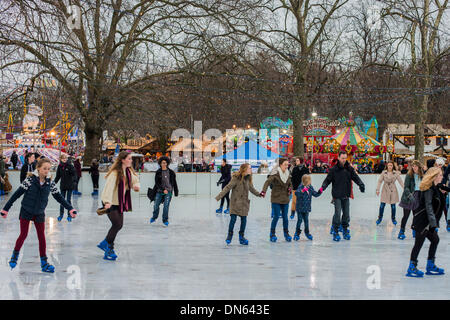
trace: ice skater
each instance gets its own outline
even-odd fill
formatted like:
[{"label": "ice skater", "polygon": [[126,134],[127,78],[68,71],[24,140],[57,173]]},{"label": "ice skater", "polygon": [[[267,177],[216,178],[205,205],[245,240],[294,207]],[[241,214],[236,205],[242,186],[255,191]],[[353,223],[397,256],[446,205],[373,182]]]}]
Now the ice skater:
[{"label": "ice skater", "polygon": [[280,216],[280,211],[283,221],[283,228],[285,240],[289,242],[293,239],[289,234],[288,225],[288,213],[290,198],[292,191],[292,184],[289,170],[288,169],[288,160],[284,158],[280,158],[278,161],[279,165],[275,174],[269,175],[263,187],[261,194],[264,197],[269,186],[272,185],[271,198],[271,202],[273,210],[273,215],[270,232],[270,242],[276,242],[277,238],[275,233],[276,229],[276,226]]},{"label": "ice skater", "polygon": [[230,245],[233,235],[234,226],[238,215],[240,217],[241,221],[239,233],[239,242],[243,245],[248,245],[248,241],[244,236],[250,204],[248,197],[249,192],[260,198],[262,194],[254,188],[252,181],[252,170],[250,164],[246,163],[241,165],[239,171],[234,173],[231,180],[215,198],[218,201],[231,191],[230,214],[230,220],[227,239],[226,237],[226,243]]},{"label": "ice skater", "polygon": [[[403,240],[406,238],[405,233],[406,224],[410,214],[412,210],[414,203],[418,202],[420,190],[419,189],[420,184],[424,175],[421,163],[415,159],[409,167],[408,173],[406,175],[404,185],[404,189],[399,206],[403,208],[403,217],[401,221],[400,232],[399,230],[398,239]],[[415,232],[413,229],[413,237],[415,236]]]},{"label": "ice skater", "polygon": [[[304,165],[304,158],[302,157],[296,157],[295,160],[295,164],[292,170],[291,174],[292,178],[293,190],[297,190],[302,181],[302,179],[303,175],[308,174],[310,173],[308,168]],[[296,211],[296,202],[297,200],[295,192],[292,196],[291,210],[291,214],[290,219],[294,219]]]},{"label": "ice skater", "polygon": [[381,184],[383,184],[380,200],[379,215],[376,224],[378,225],[382,222],[384,211],[386,204],[389,204],[391,207],[391,219],[393,224],[396,225],[397,224],[396,217],[396,203],[399,202],[399,197],[397,189],[395,183],[397,181],[403,189],[404,188],[404,184],[402,179],[400,177],[400,171],[396,170],[394,166],[394,162],[391,161],[386,164],[386,168],[381,174],[378,181],[376,192],[378,197],[380,194],[380,190]]},{"label": "ice skater", "polygon": [[[75,169],[68,159],[67,155],[62,154],[60,158],[60,163],[57,168],[56,172],[56,176],[54,181],[56,185],[61,179],[60,186],[60,192],[62,196],[66,199],[69,204],[71,203],[72,192],[74,188],[74,183],[77,178]],[[59,221],[63,220],[64,212],[64,207],[62,204],[60,207],[60,213],[57,219]],[[72,222],[72,218],[69,213],[67,217],[68,222]]]},{"label": "ice skater", "polygon": [[58,191],[54,181],[51,180],[50,170],[51,166],[50,160],[43,158],[37,162],[36,169],[31,176],[25,179],[14,193],[1,211],[2,218],[6,218],[10,209],[15,201],[24,195],[21,204],[20,214],[19,218],[20,222],[20,234],[16,242],[9,264],[12,269],[16,266],[20,250],[28,234],[30,220],[34,222],[39,243],[39,250],[41,265],[41,271],[49,273],[53,273],[55,270],[54,266],[48,263],[46,252],[45,225],[45,209],[48,203],[48,198],[50,194],[62,205],[68,210],[72,218],[75,218],[77,212],[71,205]]},{"label": "ice skater", "polygon": [[104,188],[102,192],[101,199],[105,209],[108,209],[107,215],[112,225],[106,237],[98,246],[102,250],[104,251],[104,260],[117,260],[117,255],[114,250],[114,242],[117,235],[123,225],[123,213],[132,210],[131,194],[131,190],[138,192],[140,188],[139,180],[137,175],[132,168],[132,158],[131,153],[125,151],[121,151],[106,176],[106,180]]},{"label": "ice skater", "polygon": [[443,176],[442,169],[433,167],[428,169],[420,184],[420,203],[419,208],[413,211],[414,216],[412,226],[416,233],[414,246],[411,253],[410,262],[406,276],[413,277],[423,277],[424,273],[417,268],[418,261],[417,259],[426,237],[430,242],[426,270],[426,275],[440,275],[444,274],[444,269],[438,268],[435,264],[435,256],[437,248],[439,242],[439,238],[437,230],[442,213],[442,208],[445,204],[440,201],[440,188],[437,186],[441,184]]},{"label": "ice skater", "polygon": [[[329,184],[332,183],[332,196],[335,209],[332,223],[333,231],[333,241],[340,241],[339,226],[342,224],[344,239],[349,240],[351,239],[349,227],[350,217],[349,199],[351,195],[352,181],[354,181],[359,187],[363,194],[365,190],[365,186],[353,168],[347,160],[347,153],[340,150],[337,164],[330,169],[319,191],[320,192],[325,191]],[[341,210],[342,212],[342,219],[341,216]]]},{"label": "ice skater", "polygon": [[176,176],[175,172],[168,167],[170,163],[170,159],[165,156],[161,156],[158,160],[160,167],[156,172],[155,177],[155,184],[154,189],[156,189],[156,193],[154,203],[153,217],[150,219],[150,223],[154,223],[157,219],[159,215],[159,208],[162,202],[163,204],[163,213],[162,220],[164,225],[167,226],[169,225],[169,208],[173,193],[177,198],[178,194],[178,188],[177,183]]},{"label": "ice skater", "polygon": [[302,176],[302,183],[300,184],[295,192],[297,199],[296,206],[296,210],[298,217],[295,234],[293,239],[297,242],[300,238],[301,230],[301,225],[304,221],[305,231],[305,235],[309,240],[313,240],[313,238],[309,231],[309,214],[311,211],[311,207],[312,197],[319,197],[321,194],[321,192],[315,191],[311,184],[311,176],[307,174]]},{"label": "ice skater", "polygon": [[93,187],[93,191],[91,194],[92,196],[96,196],[98,195],[99,183],[99,165],[97,160],[95,159],[93,159],[91,165],[89,169],[89,173],[91,176]]},{"label": "ice skater", "polygon": [[[221,175],[221,176],[217,184],[218,185],[222,184],[222,190],[228,185],[231,180],[231,165],[227,164],[227,162],[225,158],[222,161],[222,165],[220,169]],[[227,214],[229,213],[230,203],[230,201],[229,192],[223,196],[221,199],[220,207],[216,211],[216,213],[222,213],[224,203],[225,199],[227,203],[227,209],[225,209],[224,213]]]}]

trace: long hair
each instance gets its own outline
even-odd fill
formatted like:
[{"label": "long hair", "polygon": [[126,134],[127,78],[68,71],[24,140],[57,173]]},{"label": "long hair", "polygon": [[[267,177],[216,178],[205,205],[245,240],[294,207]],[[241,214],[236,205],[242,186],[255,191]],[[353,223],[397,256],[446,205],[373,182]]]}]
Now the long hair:
[{"label": "long hair", "polygon": [[392,164],[393,168],[392,172],[395,173],[393,172],[398,171],[398,169],[396,163],[392,161],[387,161],[389,162],[386,162],[384,171],[388,172],[388,164]]},{"label": "long hair", "polygon": [[[122,166],[122,160],[124,160],[130,153],[126,151],[121,151],[115,161],[109,170],[105,177],[106,178],[114,171],[116,171],[117,175],[116,185],[118,185],[120,181],[124,180],[124,176]],[[129,168],[132,174],[136,175],[135,172],[131,166],[130,168]]]},{"label": "long hair", "polygon": [[414,165],[418,167],[419,168],[418,173],[419,177],[422,179],[424,174],[422,165],[418,160],[414,160],[409,166],[409,168],[407,174],[408,175],[411,177],[415,176],[414,175],[413,165],[414,167]]},{"label": "long hair", "polygon": [[[244,174],[250,165],[249,163],[245,163],[241,165],[238,172],[236,174],[237,178],[242,182],[245,176]],[[249,182],[252,183],[252,176],[250,173],[249,178]]]},{"label": "long hair", "polygon": [[429,168],[425,175],[424,175],[420,185],[420,191],[425,191],[431,188],[433,184],[434,179],[440,174],[442,174],[442,170],[440,168],[436,167],[431,167],[433,168]]}]

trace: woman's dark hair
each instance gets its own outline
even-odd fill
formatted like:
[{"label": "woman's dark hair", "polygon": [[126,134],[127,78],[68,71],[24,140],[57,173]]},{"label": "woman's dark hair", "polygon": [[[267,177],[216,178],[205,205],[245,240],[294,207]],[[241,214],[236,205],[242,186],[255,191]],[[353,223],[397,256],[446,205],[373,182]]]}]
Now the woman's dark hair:
[{"label": "woman's dark hair", "polygon": [[165,156],[161,156],[158,160],[158,163],[161,167],[161,162],[164,161],[166,161],[168,167],[169,163],[170,165],[170,160],[169,158]]},{"label": "woman's dark hair", "polygon": [[226,163],[227,163],[227,162],[226,158],[223,158],[222,161]]},{"label": "woman's dark hair", "polygon": [[288,159],[284,158],[279,158],[278,164],[281,166],[285,161],[288,161]]},{"label": "woman's dark hair", "polygon": [[347,154],[347,152],[342,150],[341,150],[338,155],[339,158],[342,154],[348,155]]}]

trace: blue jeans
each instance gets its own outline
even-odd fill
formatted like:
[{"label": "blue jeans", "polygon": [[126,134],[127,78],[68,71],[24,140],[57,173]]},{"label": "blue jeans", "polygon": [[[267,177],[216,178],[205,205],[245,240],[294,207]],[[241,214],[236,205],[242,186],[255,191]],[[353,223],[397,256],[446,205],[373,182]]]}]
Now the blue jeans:
[{"label": "blue jeans", "polygon": [[[344,230],[348,228],[349,226],[350,219],[349,208],[349,198],[338,198],[334,200],[335,212],[333,218],[333,223],[332,221],[334,231],[337,233],[338,229],[341,224]],[[341,210],[342,212],[342,220],[341,217]]]},{"label": "blue jeans", "polygon": [[299,233],[301,232],[300,228],[303,221],[304,221],[305,230],[305,234],[309,234],[309,214],[308,212],[300,213],[302,212],[297,212],[298,218],[296,228],[296,234],[297,232]]},{"label": "blue jeans", "polygon": [[[65,198],[69,204],[71,204],[72,190],[60,190],[60,192],[63,198]],[[60,206],[60,216],[63,216],[64,214],[64,208],[61,204]]]},{"label": "blue jeans", "polygon": [[[237,216],[236,214],[230,214],[230,220],[228,233],[233,232]],[[245,231],[247,219],[247,216],[240,216],[241,220],[240,230],[239,231],[240,233],[244,233]]]},{"label": "blue jeans", "polygon": [[[384,208],[385,210],[386,203],[381,202],[380,204],[379,213],[379,218],[382,218],[384,213]],[[395,218],[396,214],[396,206],[395,204],[391,204],[391,210],[392,218]]]},{"label": "blue jeans", "polygon": [[157,192],[154,203],[153,219],[157,219],[159,215],[159,208],[164,198],[163,216],[162,218],[164,223],[168,221],[169,206],[171,201],[172,195],[172,191],[167,194]]},{"label": "blue jeans", "polygon": [[274,213],[272,220],[271,226],[271,230],[275,230],[280,216],[280,211],[282,216],[283,222],[283,228],[286,232],[288,229],[288,218],[287,214],[288,212],[289,204],[284,204],[272,203],[272,206]]}]

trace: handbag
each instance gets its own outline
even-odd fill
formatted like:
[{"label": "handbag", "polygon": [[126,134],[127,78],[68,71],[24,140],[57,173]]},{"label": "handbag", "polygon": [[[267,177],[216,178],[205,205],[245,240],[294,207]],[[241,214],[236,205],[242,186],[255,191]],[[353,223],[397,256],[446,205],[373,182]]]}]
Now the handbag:
[{"label": "handbag", "polygon": [[98,208],[96,211],[98,215],[102,215],[108,213],[109,213],[109,209],[107,209],[103,207],[102,208]]},{"label": "handbag", "polygon": [[401,201],[399,204],[399,206],[405,209],[413,211],[417,209],[419,207],[420,203],[420,195],[419,191],[414,191],[414,192],[410,197],[408,202]]},{"label": "handbag", "polygon": [[147,192],[147,196],[152,203],[155,199],[156,195],[156,188],[153,188],[153,189],[149,187]]},{"label": "handbag", "polygon": [[9,177],[7,173],[5,173],[4,184],[4,191],[7,193],[11,191],[12,190],[12,186],[10,182],[9,181]]}]

